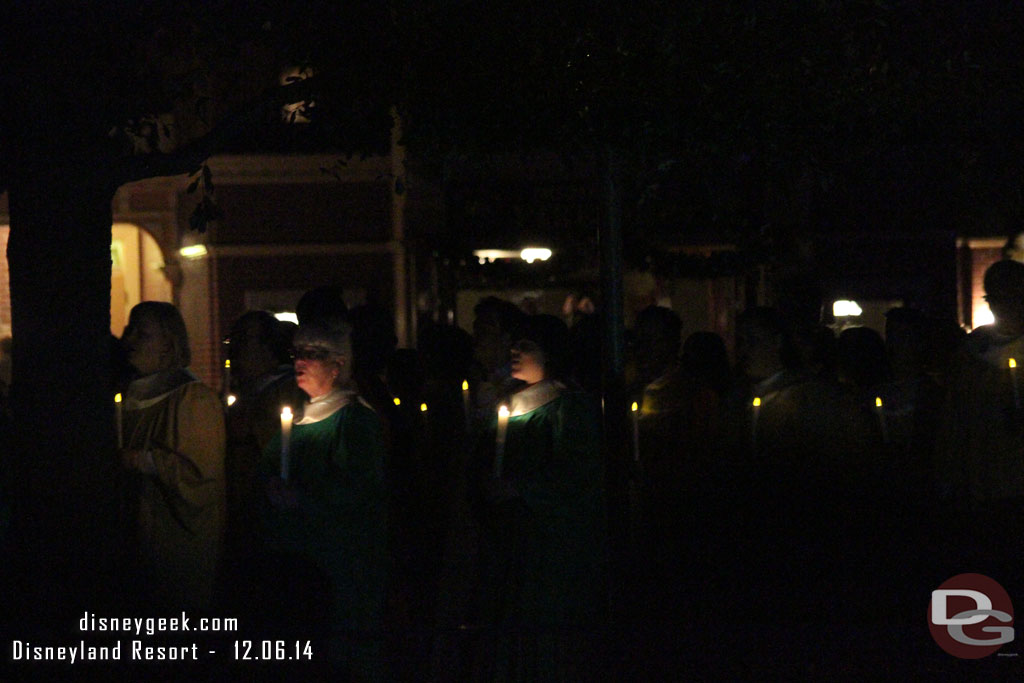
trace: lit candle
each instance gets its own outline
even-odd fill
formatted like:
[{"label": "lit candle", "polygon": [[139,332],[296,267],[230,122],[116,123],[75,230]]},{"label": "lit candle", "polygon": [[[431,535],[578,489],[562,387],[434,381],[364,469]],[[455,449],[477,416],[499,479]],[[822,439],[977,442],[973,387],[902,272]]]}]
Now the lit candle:
[{"label": "lit candle", "polygon": [[396,406],[400,406],[401,404],[401,402],[400,398],[396,397],[393,400],[394,405]]},{"label": "lit candle", "polygon": [[231,363],[230,359],[226,359],[224,363],[223,391],[225,403],[227,405],[231,405],[228,402],[230,394],[231,380]]},{"label": "lit candle", "polygon": [[639,462],[640,458],[639,437],[639,406],[637,402],[632,402],[631,408],[633,441],[633,457],[635,462]]},{"label": "lit candle", "polygon": [[462,398],[464,413],[464,420],[466,429],[468,430],[470,419],[470,396],[468,379],[462,382]]},{"label": "lit candle", "polygon": [[880,425],[883,442],[885,444],[889,443],[886,420],[883,408],[883,402],[880,397],[876,397],[875,402],[875,409]]},{"label": "lit candle", "polygon": [[287,481],[290,475],[289,458],[290,436],[293,419],[292,409],[286,405],[281,412],[281,479]]},{"label": "lit candle", "polygon": [[237,400],[236,396],[232,394],[228,394],[226,402],[228,407],[232,406]]},{"label": "lit candle", "polygon": [[1008,364],[1010,371],[1014,397],[1015,410],[1020,411],[1020,398],[1017,371],[1017,364],[1015,358],[1010,358]]},{"label": "lit candle", "polygon": [[500,405],[498,412],[498,416],[496,440],[495,455],[493,474],[495,478],[500,478],[502,475],[506,435],[509,416],[510,415],[509,408],[505,405]]},{"label": "lit candle", "polygon": [[757,449],[758,443],[757,435],[758,419],[762,401],[760,397],[754,397],[752,404],[752,416],[751,439],[751,443],[753,455],[757,456]]},{"label": "lit candle", "polygon": [[424,424],[424,428],[427,429],[429,428],[429,422],[427,412],[428,414],[428,405],[425,403],[421,403],[420,410],[423,415]]},{"label": "lit candle", "polygon": [[121,393],[116,393],[114,398],[115,404],[116,423],[117,435],[117,443],[118,449],[123,449],[123,418],[122,395]]}]

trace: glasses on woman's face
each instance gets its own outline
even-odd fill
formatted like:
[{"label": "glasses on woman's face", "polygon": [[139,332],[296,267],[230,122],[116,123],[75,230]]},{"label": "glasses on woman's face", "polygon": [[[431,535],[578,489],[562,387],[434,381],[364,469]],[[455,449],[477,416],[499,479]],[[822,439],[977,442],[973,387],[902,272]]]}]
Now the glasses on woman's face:
[{"label": "glasses on woman's face", "polygon": [[318,346],[301,346],[290,349],[290,355],[293,360],[306,360],[325,361],[332,355],[330,351],[324,347]]}]

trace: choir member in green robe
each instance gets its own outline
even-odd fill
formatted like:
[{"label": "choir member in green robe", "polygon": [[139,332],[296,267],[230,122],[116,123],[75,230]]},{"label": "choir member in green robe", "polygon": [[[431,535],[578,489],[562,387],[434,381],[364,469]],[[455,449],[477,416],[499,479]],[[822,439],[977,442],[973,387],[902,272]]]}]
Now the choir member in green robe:
[{"label": "choir member in green robe", "polygon": [[[383,670],[380,654],[387,558],[387,530],[384,450],[378,416],[353,391],[350,328],[345,322],[330,321],[299,326],[294,339],[295,376],[299,387],[310,397],[289,433],[286,457],[283,453],[283,434],[274,437],[264,452],[264,468],[268,478],[268,505],[264,527],[264,544],[269,551],[301,557],[327,578],[330,619],[327,656],[347,668],[349,674],[359,680],[379,678]],[[283,478],[282,459],[287,458],[287,479]]]},{"label": "choir member in green robe", "polygon": [[483,478],[483,516],[482,561],[484,572],[481,617],[497,626],[499,634],[495,675],[503,679],[542,680],[583,675],[588,644],[599,629],[606,610],[604,574],[606,553],[604,479],[597,410],[587,395],[571,389],[557,379],[568,363],[567,330],[562,322],[550,315],[530,316],[512,349],[512,375],[522,383],[509,398],[507,424],[496,423],[493,456]]}]

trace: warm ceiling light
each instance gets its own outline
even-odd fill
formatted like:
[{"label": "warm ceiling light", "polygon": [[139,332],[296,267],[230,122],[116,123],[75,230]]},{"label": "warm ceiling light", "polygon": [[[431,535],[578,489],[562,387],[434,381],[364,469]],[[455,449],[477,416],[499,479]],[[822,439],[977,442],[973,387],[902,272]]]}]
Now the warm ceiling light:
[{"label": "warm ceiling light", "polygon": [[532,263],[536,260],[546,261],[551,257],[552,253],[551,249],[531,247],[523,249],[520,253],[520,257],[528,263]]},{"label": "warm ceiling light", "polygon": [[180,257],[187,259],[196,259],[204,257],[209,253],[206,246],[202,244],[193,245],[182,247],[179,251]]},{"label": "warm ceiling light", "polygon": [[833,313],[835,317],[854,317],[862,315],[863,311],[857,302],[848,300],[836,300],[833,305]]}]

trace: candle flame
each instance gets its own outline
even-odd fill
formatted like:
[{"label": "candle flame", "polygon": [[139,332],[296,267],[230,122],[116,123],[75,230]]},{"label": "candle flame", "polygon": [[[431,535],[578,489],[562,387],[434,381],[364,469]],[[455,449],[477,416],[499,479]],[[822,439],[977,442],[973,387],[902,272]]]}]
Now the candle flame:
[{"label": "candle flame", "polygon": [[632,412],[636,412],[638,411],[639,407],[638,403],[634,401],[631,405],[631,410]]},{"label": "candle flame", "polygon": [[396,406],[400,406],[401,404],[400,398],[396,397],[393,400],[394,405]]},{"label": "candle flame", "polygon": [[292,409],[288,406],[284,406],[281,412],[281,418],[292,418]]},{"label": "candle flame", "polygon": [[464,380],[462,383],[462,391],[468,391],[469,387],[468,380]]},{"label": "candle flame", "polygon": [[226,359],[224,365],[225,369],[230,369],[231,365],[230,359]]},{"label": "candle flame", "polygon": [[875,406],[879,408],[881,408],[883,404],[882,400],[880,397],[876,397],[875,402]]},{"label": "candle flame", "polygon": [[1008,362],[1010,370],[1011,369],[1015,369],[1017,366],[1016,360],[1014,358],[1010,358]]},{"label": "candle flame", "polygon": [[121,403],[122,401],[122,394],[120,393],[116,393],[114,397],[115,404],[116,403]]},{"label": "candle flame", "polygon": [[499,417],[509,417],[510,413],[508,406],[505,405],[501,405],[498,410]]},{"label": "candle flame", "polygon": [[236,396],[230,393],[227,397],[227,404],[229,407],[233,405],[237,400]]},{"label": "candle flame", "polygon": [[753,404],[752,402],[753,407],[760,407],[762,402],[760,397],[755,397],[753,400]]},{"label": "candle flame", "polygon": [[426,403],[422,403],[420,407],[421,412],[427,412],[428,408],[427,404]]}]

